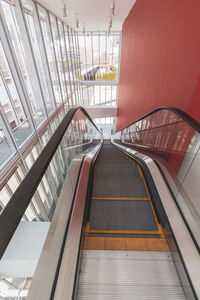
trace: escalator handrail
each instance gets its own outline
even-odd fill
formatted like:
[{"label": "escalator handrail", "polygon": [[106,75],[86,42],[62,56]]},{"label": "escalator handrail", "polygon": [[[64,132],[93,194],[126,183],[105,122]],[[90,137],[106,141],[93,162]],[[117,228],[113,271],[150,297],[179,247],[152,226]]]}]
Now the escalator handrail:
[{"label": "escalator handrail", "polygon": [[29,204],[35,192],[53,157],[66,131],[76,112],[80,110],[99,132],[101,134],[100,130],[99,130],[83,107],[79,107],[70,109],[63,119],[51,138],[50,139],[25,177],[2,212],[0,216],[0,260],[9,243]]},{"label": "escalator handrail", "polygon": [[198,132],[200,133],[200,122],[199,122],[192,117],[190,115],[179,109],[171,107],[163,106],[164,107],[159,107],[144,115],[140,118],[126,126],[115,132],[115,134],[118,133],[134,124],[150,116],[159,111],[164,110],[168,110],[176,114],[177,115],[184,121],[192,127]]}]

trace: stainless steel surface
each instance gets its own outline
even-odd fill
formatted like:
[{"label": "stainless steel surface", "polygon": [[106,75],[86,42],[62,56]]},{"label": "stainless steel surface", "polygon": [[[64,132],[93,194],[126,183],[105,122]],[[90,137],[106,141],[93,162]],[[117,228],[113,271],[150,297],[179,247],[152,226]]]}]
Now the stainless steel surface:
[{"label": "stainless steel surface", "polygon": [[[119,299],[128,300],[150,300],[171,300],[186,299],[179,281],[173,261],[169,252],[134,251],[93,250],[82,250],[82,258],[78,292],[76,300],[92,300],[96,299],[113,300]],[[63,300],[68,298],[59,298]]]},{"label": "stainless steel surface", "polygon": [[65,180],[63,186],[54,215],[40,258],[34,275],[27,299],[29,300],[44,299],[46,300],[50,298],[51,293],[56,271],[62,244],[72,202],[78,174],[83,156],[81,154],[72,161]]},{"label": "stainless steel surface", "polygon": [[75,279],[77,263],[79,251],[79,246],[81,237],[82,225],[84,213],[85,203],[87,192],[87,188],[90,170],[92,160],[97,151],[99,151],[101,145],[97,145],[91,152],[89,152],[84,160],[83,165],[81,171],[79,183],[77,189],[74,206],[69,227],[68,232],[61,264],[55,291],[54,300],[68,299],[72,299]]},{"label": "stainless steel surface", "polygon": [[117,148],[124,150],[128,153],[132,154],[142,159],[146,164],[149,169],[160,197],[162,203],[169,220],[170,224],[176,240],[184,263],[193,286],[195,292],[198,300],[200,297],[200,256],[197,250],[188,230],[180,213],[170,192],[165,181],[160,172],[160,171],[154,161],[149,157],[131,149],[121,145],[113,143]]}]

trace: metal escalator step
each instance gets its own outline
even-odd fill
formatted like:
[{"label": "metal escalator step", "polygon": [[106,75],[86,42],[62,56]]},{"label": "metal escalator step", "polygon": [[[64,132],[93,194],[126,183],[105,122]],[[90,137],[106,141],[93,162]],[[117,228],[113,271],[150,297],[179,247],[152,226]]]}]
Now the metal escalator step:
[{"label": "metal escalator step", "polygon": [[97,175],[101,175],[110,176],[114,174],[116,175],[123,176],[140,176],[138,170],[137,166],[133,165],[134,164],[121,163],[120,166],[120,168],[118,164],[108,161],[110,162],[103,162],[96,165],[95,170],[95,176]]},{"label": "metal escalator step", "polygon": [[115,197],[124,197],[143,198],[148,197],[148,195],[142,178],[131,176],[115,176],[115,173],[111,176],[96,175],[94,178],[93,182],[92,197],[104,197],[102,198],[108,197],[106,198]]},{"label": "metal escalator step", "polygon": [[146,200],[91,200],[90,219],[90,229],[93,230],[133,231],[149,231],[147,232],[157,231],[158,233],[158,228],[156,222],[152,209],[150,201]]}]

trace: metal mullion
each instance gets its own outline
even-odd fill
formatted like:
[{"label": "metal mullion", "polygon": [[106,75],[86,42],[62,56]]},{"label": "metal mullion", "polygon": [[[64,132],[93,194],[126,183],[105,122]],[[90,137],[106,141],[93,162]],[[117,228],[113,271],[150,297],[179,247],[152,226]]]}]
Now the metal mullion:
[{"label": "metal mullion", "polygon": [[68,44],[69,50],[70,60],[71,58],[70,64],[72,76],[72,92],[71,97],[75,107],[76,105],[76,96],[75,99],[75,104],[73,99],[73,95],[75,88],[74,73],[73,68],[72,57],[71,46],[70,35],[69,31],[69,27],[66,23],[67,28]]},{"label": "metal mullion", "polygon": [[10,104],[12,108],[11,112],[12,110],[14,114],[14,119],[16,120],[18,125],[20,125],[21,122],[20,121],[18,117],[15,109],[14,104],[12,100],[12,96],[9,89],[7,84],[3,75],[3,73],[1,69],[1,65],[0,68],[0,75],[2,79],[4,86],[5,89],[9,99]]},{"label": "metal mullion", "polygon": [[81,92],[80,87],[81,89],[80,82],[81,77],[80,70],[81,70],[80,65],[80,54],[79,47],[78,38],[78,34],[79,33],[75,32],[75,42],[77,54],[77,58],[79,69],[78,78],[77,78],[79,90],[79,101],[80,101],[79,105],[82,105],[82,99],[81,94],[82,96]]},{"label": "metal mullion", "polygon": [[[87,66],[88,68],[87,59],[86,44],[85,31],[84,34],[84,44],[85,48],[84,46],[85,50],[85,56],[86,70],[86,74],[88,74],[88,70]],[[89,90],[88,92],[89,87],[86,87],[88,96],[88,102],[89,100]],[[87,79],[88,81],[88,76]],[[87,105],[89,105],[88,103]]]},{"label": "metal mullion", "polygon": [[[84,107],[84,99],[83,95],[82,80],[81,71],[82,67],[81,69],[81,62],[80,65],[80,76],[81,88],[81,92],[82,104]],[[79,63],[80,61],[80,46],[79,41],[80,39],[79,38],[80,34],[78,32],[78,42],[79,56]]]},{"label": "metal mullion", "polygon": [[76,71],[75,73],[76,75],[77,88],[78,102],[79,100],[78,105],[82,104],[81,103],[80,92],[80,82],[78,76],[78,64],[79,66],[78,59],[78,52],[77,45],[76,36],[76,32],[74,31],[73,39],[74,41],[74,49],[76,57],[74,62]]},{"label": "metal mullion", "polygon": [[71,28],[71,34],[72,32],[71,38],[72,42],[73,56],[74,57],[73,61],[74,71],[74,75],[76,86],[75,92],[77,101],[77,105],[79,105],[79,97],[77,92],[78,84],[76,71],[75,58],[76,55],[74,45],[75,45],[74,40],[74,36],[73,38],[74,32]]},{"label": "metal mullion", "polygon": [[23,19],[24,26],[27,38],[28,38],[28,42],[30,49],[31,54],[33,61],[33,62],[35,69],[36,74],[38,83],[39,84],[40,92],[42,96],[42,99],[46,115],[46,117],[49,123],[49,121],[47,108],[46,106],[44,93],[43,91],[41,82],[39,74],[38,68],[35,57],[34,53],[30,36],[29,31],[27,27],[26,19],[24,13],[21,1],[23,0],[18,0],[20,6],[21,12]]},{"label": "metal mullion", "polygon": [[69,82],[71,95],[70,95],[72,100],[72,107],[73,105],[73,100],[72,95],[71,97],[72,93],[71,80],[71,75],[69,71],[69,67],[68,54],[67,49],[66,38],[65,33],[66,35],[64,23],[63,21],[62,23],[64,38],[64,42],[66,54],[66,58],[68,71]]},{"label": "metal mullion", "polygon": [[76,74],[74,62],[75,53],[74,52],[74,46],[73,37],[73,33],[72,29],[70,29],[71,33],[71,51],[73,59],[72,61],[73,71],[74,77],[75,89],[76,105],[78,105],[78,98],[76,92],[77,87]]},{"label": "metal mullion", "polygon": [[[66,77],[64,69],[64,65],[62,52],[61,41],[61,37],[59,29],[58,22],[58,18],[56,18],[56,23],[58,35],[59,41],[60,50],[62,65],[64,77],[65,85],[65,91],[67,96],[65,97],[68,98],[67,83]],[[67,99],[64,99],[64,103],[65,101]],[[60,19],[59,21],[62,22]],[[64,33],[63,34],[64,36]]]},{"label": "metal mullion", "polygon": [[[106,69],[105,67],[106,73],[106,77],[105,75],[106,79],[104,80],[107,80],[107,68],[108,70],[107,65],[107,49],[108,51],[107,46],[107,34],[105,31],[105,57]],[[107,91],[107,87],[105,84],[105,104],[107,101],[107,94],[106,96]],[[106,105],[107,107],[107,104]]]},{"label": "metal mullion", "polygon": [[[23,100],[22,104],[27,117],[30,123],[30,125],[33,130],[37,135],[37,130],[36,125],[32,116],[30,105],[29,101],[26,99],[29,99],[22,75],[18,65],[17,59],[12,43],[9,32],[8,33],[6,22],[4,19],[1,6],[0,7],[0,18],[2,22],[3,27],[0,26],[0,32],[1,40],[5,53],[10,70],[13,77],[14,82],[21,101]],[[24,103],[25,104],[26,107],[24,107]]]},{"label": "metal mullion", "polygon": [[[113,66],[113,60],[114,46],[114,34],[113,32],[112,39],[112,60],[111,58],[112,64],[112,68]],[[111,99],[113,99],[113,86],[111,86]],[[113,72],[112,75],[112,80],[114,80],[113,76]]]},{"label": "metal mullion", "polygon": [[[70,43],[69,28],[67,24],[66,25],[67,31],[64,32],[67,34],[68,44],[68,48],[70,59],[70,60],[71,75],[70,75],[72,87],[72,91],[71,95],[72,95],[74,94],[73,93],[75,84],[74,83],[74,77],[73,70],[72,61],[72,57]],[[73,100],[73,96],[72,96],[72,98]]]},{"label": "metal mullion", "polygon": [[72,53],[71,44],[71,40],[69,32],[69,26],[67,25],[68,34],[70,51],[71,59],[72,74],[73,78],[74,88],[75,101],[75,105],[77,105],[77,100],[75,90],[75,84],[74,73],[74,69],[72,59]]},{"label": "metal mullion", "polygon": [[119,50],[118,59],[118,63],[117,78],[118,83],[117,87],[116,98],[116,106],[118,106],[118,101],[119,87],[119,80],[120,66],[121,49],[121,41],[122,35],[121,37],[121,32],[119,33],[120,37],[120,43]]},{"label": "metal mullion", "polygon": [[74,76],[76,84],[77,87],[77,80],[76,71],[75,58],[76,54],[74,44],[75,46],[74,39],[74,32],[71,28],[71,34],[72,48],[74,60],[73,58],[74,73]]},{"label": "metal mullion", "polygon": [[[91,42],[92,56],[92,61],[93,73],[93,77],[95,81],[95,77],[96,73],[94,71],[94,54],[93,39],[93,34],[91,31]],[[95,87],[93,84],[93,90],[94,104],[94,106],[96,102],[95,97]]]},{"label": "metal mullion", "polygon": [[60,89],[62,101],[63,104],[64,102],[63,95],[62,91],[60,78],[58,66],[56,54],[54,42],[52,28],[51,29],[50,15],[49,11],[47,11],[47,15],[48,23],[50,30],[51,40],[53,45],[53,49],[55,61],[57,72],[58,78]]},{"label": "metal mullion", "polygon": [[42,41],[43,49],[45,57],[45,62],[47,65],[51,87],[51,89],[53,93],[54,99],[53,99],[55,107],[56,110],[57,108],[57,106],[55,93],[53,85],[53,82],[50,69],[49,63],[47,55],[47,53],[45,45],[44,38],[42,30],[42,28],[40,20],[38,8],[38,4],[33,2],[35,6],[37,17],[39,27],[40,31],[40,36]]},{"label": "metal mullion", "polygon": [[100,34],[99,32],[98,39],[98,46],[99,60],[99,104],[101,102],[101,98],[100,83]]}]

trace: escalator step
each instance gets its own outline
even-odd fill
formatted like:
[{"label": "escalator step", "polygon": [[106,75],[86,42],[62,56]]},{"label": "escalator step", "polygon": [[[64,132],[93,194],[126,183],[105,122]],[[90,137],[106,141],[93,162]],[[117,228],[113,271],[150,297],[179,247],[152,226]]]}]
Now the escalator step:
[{"label": "escalator step", "polygon": [[95,170],[95,176],[98,175],[103,175],[110,176],[114,174],[119,176],[140,176],[136,165],[135,167],[133,164],[121,163],[120,166],[120,168],[118,164],[108,161],[110,162],[103,162],[96,165]]},{"label": "escalator step", "polygon": [[90,217],[90,230],[120,230],[141,231],[158,231],[158,228],[156,222],[151,205],[150,200],[92,200],[91,204]]},{"label": "escalator step", "polygon": [[144,198],[148,198],[148,195],[142,178],[133,176],[116,176],[113,172],[113,176],[103,176],[96,175],[93,181],[93,186],[92,197],[101,197],[105,198],[116,197],[123,197]]}]

